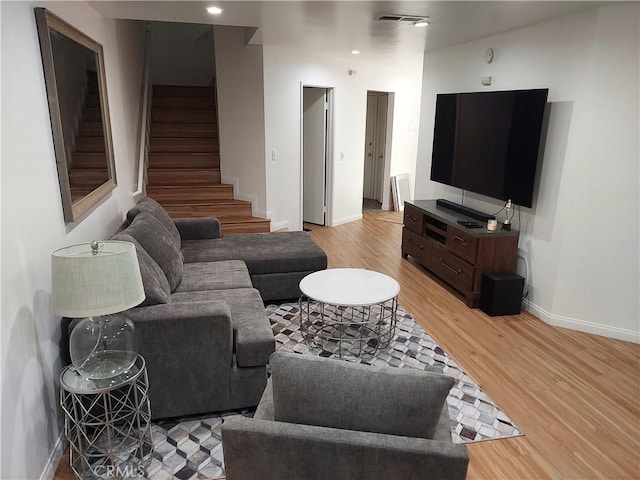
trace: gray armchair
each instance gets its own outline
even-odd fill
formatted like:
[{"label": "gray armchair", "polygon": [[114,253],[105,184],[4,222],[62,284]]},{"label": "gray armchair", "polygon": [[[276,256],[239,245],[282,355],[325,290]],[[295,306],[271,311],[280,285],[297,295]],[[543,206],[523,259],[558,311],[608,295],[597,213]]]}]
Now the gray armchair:
[{"label": "gray armchair", "polygon": [[446,397],[454,382],[452,378],[435,371],[427,372],[412,369],[380,368],[310,356],[275,352],[270,360],[272,374],[254,417],[230,417],[222,426],[222,439],[227,480],[273,479],[346,480],[381,478],[424,479],[465,479],[469,456],[465,445],[452,444]]}]

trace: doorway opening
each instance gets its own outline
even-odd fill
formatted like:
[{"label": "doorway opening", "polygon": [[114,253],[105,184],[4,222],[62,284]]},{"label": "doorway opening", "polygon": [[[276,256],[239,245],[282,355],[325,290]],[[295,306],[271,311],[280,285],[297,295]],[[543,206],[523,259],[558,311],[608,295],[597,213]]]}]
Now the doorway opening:
[{"label": "doorway opening", "polygon": [[388,116],[390,109],[390,96],[389,92],[367,91],[366,128],[365,137],[363,189],[363,211],[374,211],[388,208],[388,191],[385,187],[387,183],[389,169],[388,166],[390,142],[387,141],[389,130]]},{"label": "doorway opening", "polygon": [[328,193],[330,186],[329,178],[331,130],[330,126],[331,118],[332,88],[303,86],[302,91],[302,191],[302,216],[303,228],[305,223],[323,226],[330,222],[328,204],[329,197]]}]

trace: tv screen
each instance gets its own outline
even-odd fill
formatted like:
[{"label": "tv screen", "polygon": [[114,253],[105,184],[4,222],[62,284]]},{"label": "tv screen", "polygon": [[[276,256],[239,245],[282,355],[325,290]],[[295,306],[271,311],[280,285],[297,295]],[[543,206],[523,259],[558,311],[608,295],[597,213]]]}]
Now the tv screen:
[{"label": "tv screen", "polygon": [[548,89],[444,94],[437,95],[432,155],[431,180],[505,201],[511,199],[513,203],[528,207],[532,206],[534,182],[541,134],[548,93]]}]

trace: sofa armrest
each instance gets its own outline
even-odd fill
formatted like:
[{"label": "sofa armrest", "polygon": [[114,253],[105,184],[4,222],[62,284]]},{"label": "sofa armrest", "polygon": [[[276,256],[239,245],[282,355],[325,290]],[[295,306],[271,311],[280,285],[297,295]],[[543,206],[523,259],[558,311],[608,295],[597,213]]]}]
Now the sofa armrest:
[{"label": "sofa armrest", "polygon": [[182,241],[189,240],[204,240],[221,238],[221,229],[219,220],[214,217],[202,217],[198,218],[182,218],[174,219],[174,222],[179,233]]},{"label": "sofa armrest", "polygon": [[445,442],[374,433],[359,432],[332,428],[295,424],[237,416],[227,418],[222,427],[223,450],[227,480],[302,478],[306,480],[350,480],[356,478],[401,478],[405,480],[430,478],[434,479],[465,480],[468,463],[468,455],[466,446]]},{"label": "sofa armrest", "polygon": [[231,314],[227,303],[219,301],[161,304],[128,310],[125,314],[135,323],[138,352],[145,358],[150,383],[149,394],[153,418],[162,418],[219,410],[221,405],[225,408],[229,401],[229,379],[233,358],[233,339]]}]

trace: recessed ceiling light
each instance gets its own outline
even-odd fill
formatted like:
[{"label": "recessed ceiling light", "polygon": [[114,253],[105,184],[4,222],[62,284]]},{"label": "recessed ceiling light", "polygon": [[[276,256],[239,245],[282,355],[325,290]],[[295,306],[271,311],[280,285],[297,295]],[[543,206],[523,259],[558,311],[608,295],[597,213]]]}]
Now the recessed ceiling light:
[{"label": "recessed ceiling light", "polygon": [[429,25],[429,22],[425,19],[423,19],[415,23],[414,24],[415,27],[425,27]]},{"label": "recessed ceiling light", "polygon": [[359,50],[355,49],[351,51],[351,54],[355,55],[359,55],[361,52]]},{"label": "recessed ceiling light", "polygon": [[216,15],[221,14],[223,11],[223,9],[219,7],[213,6],[207,8],[207,12],[211,14]]}]

